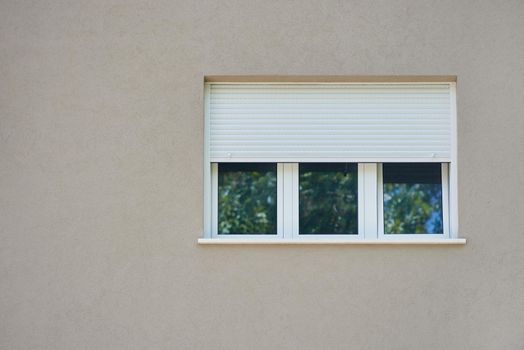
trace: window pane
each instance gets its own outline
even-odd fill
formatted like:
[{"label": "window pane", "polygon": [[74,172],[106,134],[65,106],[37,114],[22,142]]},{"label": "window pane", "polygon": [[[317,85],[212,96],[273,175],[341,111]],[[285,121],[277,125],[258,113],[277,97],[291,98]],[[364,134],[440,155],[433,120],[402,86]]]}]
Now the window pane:
[{"label": "window pane", "polygon": [[307,163],[299,165],[299,234],[358,234],[358,173],[357,164],[345,163]]},{"label": "window pane", "polygon": [[383,165],[384,217],[384,234],[443,234],[442,189],[441,164],[437,163],[392,163]]},{"label": "window pane", "polygon": [[273,163],[223,163],[218,165],[218,234],[277,234],[277,166]]}]

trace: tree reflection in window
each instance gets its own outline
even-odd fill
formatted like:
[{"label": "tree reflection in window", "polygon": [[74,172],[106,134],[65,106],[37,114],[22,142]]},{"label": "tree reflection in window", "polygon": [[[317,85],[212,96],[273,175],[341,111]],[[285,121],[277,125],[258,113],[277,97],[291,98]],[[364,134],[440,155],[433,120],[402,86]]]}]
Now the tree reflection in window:
[{"label": "tree reflection in window", "polygon": [[277,234],[277,166],[273,163],[220,163],[218,167],[218,234]]},{"label": "tree reflection in window", "polygon": [[442,187],[441,164],[437,163],[391,163],[383,165],[384,219],[384,234],[443,234]]},{"label": "tree reflection in window", "polygon": [[299,165],[299,234],[358,234],[358,193],[357,164],[345,163],[305,163]]}]

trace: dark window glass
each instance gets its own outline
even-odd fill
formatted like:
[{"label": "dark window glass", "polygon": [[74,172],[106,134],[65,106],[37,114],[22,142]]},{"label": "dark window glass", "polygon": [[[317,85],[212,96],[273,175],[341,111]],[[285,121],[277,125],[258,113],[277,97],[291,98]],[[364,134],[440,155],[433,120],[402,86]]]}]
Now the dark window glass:
[{"label": "dark window glass", "polygon": [[277,234],[277,166],[273,163],[220,163],[218,167],[218,234]]},{"label": "dark window glass", "polygon": [[441,164],[437,163],[385,163],[383,167],[384,219],[384,234],[443,234],[442,186]]},{"label": "dark window glass", "polygon": [[299,234],[358,234],[358,173],[357,164],[347,163],[305,163],[299,165]]}]

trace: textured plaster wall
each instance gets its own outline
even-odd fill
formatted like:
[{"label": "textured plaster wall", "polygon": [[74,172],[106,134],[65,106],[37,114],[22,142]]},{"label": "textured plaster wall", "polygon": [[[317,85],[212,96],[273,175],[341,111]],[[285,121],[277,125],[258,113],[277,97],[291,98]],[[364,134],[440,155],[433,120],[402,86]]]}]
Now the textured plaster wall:
[{"label": "textured plaster wall", "polygon": [[[3,1],[0,7],[0,349],[524,349],[524,1],[97,1]],[[207,74],[411,74],[456,74],[458,78],[458,116],[460,233],[469,240],[465,247],[359,246],[197,246],[197,239],[202,233],[203,76]]]}]

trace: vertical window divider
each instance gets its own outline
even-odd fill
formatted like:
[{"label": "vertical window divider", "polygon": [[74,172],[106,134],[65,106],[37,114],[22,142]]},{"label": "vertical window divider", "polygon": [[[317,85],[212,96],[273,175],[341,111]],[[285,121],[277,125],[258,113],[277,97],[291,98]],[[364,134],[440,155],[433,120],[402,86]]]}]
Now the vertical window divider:
[{"label": "vertical window divider", "polygon": [[446,238],[450,238],[450,231],[449,208],[450,201],[449,192],[449,180],[448,182],[449,176],[448,163],[442,163],[441,167],[442,185],[442,210],[443,216],[442,220],[443,226],[443,233]]},{"label": "vertical window divider", "polygon": [[291,163],[292,171],[292,212],[290,217],[292,218],[292,238],[298,238],[299,236],[299,177],[299,163]]},{"label": "vertical window divider", "polygon": [[365,192],[364,169],[364,163],[358,163],[358,170],[357,174],[358,182],[358,204],[357,208],[358,212],[358,236],[362,238],[366,238],[365,235],[365,218],[366,214],[364,209],[366,198]]},{"label": "vertical window divider", "polygon": [[286,175],[285,168],[285,163],[277,163],[277,236],[281,238],[285,237],[286,231],[285,223],[286,219],[285,204],[285,199],[284,192],[286,188],[285,185],[285,179]]},{"label": "vertical window divider", "polygon": [[282,168],[282,189],[281,194],[282,208],[279,212],[282,216],[282,221],[283,225],[282,228],[283,232],[282,237],[285,239],[291,239],[293,236],[293,181],[293,163],[278,163]]},{"label": "vertical window divider", "polygon": [[383,203],[384,203],[383,191],[384,187],[383,180],[383,166],[381,162],[377,168],[377,228],[378,238],[382,239],[385,238],[384,233],[384,207]]},{"label": "vertical window divider", "polygon": [[298,185],[298,163],[279,163],[282,167],[282,190],[279,196],[281,195],[282,205],[282,210],[279,210],[279,213],[282,217],[282,228],[283,232],[282,237],[285,239],[292,239],[298,237]]},{"label": "vertical window divider", "polygon": [[364,238],[369,239],[378,239],[379,221],[378,212],[377,208],[380,202],[378,199],[378,189],[380,185],[378,174],[379,165],[376,163],[364,163],[363,168],[364,172],[363,176],[364,184],[364,195],[365,199],[363,208],[364,212]]},{"label": "vertical window divider", "polygon": [[218,237],[218,163],[211,163],[211,200],[213,204],[211,211],[211,233],[212,237]]}]

